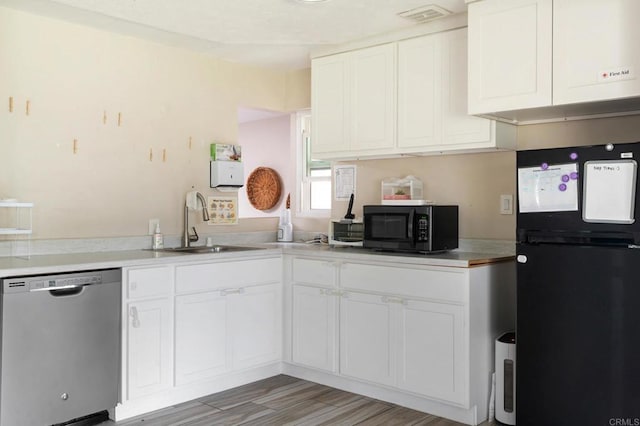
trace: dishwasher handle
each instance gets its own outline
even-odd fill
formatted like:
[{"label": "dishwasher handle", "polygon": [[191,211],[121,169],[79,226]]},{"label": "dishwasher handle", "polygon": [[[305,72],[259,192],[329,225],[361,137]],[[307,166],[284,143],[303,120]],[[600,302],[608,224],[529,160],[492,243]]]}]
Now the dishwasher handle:
[{"label": "dishwasher handle", "polygon": [[[45,289],[48,290],[50,295],[56,297],[68,297],[77,295],[83,292],[85,285],[80,285],[78,286],[70,286],[63,288]],[[90,285],[92,284],[87,284]]]}]

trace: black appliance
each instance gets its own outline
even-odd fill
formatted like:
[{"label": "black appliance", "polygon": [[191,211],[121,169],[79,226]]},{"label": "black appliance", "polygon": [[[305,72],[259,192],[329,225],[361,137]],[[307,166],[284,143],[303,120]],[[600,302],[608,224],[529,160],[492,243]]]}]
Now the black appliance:
[{"label": "black appliance", "polygon": [[638,217],[640,197],[636,195],[637,161],[640,156],[640,143],[629,143],[526,151],[517,152],[518,183],[517,252],[517,335],[516,422],[517,426],[640,425],[640,221]]},{"label": "black appliance", "polygon": [[458,206],[448,205],[420,205],[416,206],[404,205],[365,205],[363,209],[364,223],[364,247],[381,250],[417,252],[437,252],[455,249],[458,245]]}]

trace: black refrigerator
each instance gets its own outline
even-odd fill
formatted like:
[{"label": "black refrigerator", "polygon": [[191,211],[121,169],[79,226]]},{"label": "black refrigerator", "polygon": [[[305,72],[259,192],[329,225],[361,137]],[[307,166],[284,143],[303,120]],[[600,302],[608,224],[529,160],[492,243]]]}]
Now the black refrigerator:
[{"label": "black refrigerator", "polygon": [[517,152],[518,209],[517,236],[516,425],[521,426],[573,426],[640,425],[640,216],[640,198],[636,193],[640,142],[524,151]]}]

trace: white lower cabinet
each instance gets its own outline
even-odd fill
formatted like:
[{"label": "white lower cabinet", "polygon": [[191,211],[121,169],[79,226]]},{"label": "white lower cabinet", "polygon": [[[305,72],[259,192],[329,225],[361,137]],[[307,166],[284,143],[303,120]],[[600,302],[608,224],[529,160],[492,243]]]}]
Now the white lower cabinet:
[{"label": "white lower cabinet", "polygon": [[331,260],[296,257],[290,262],[284,262],[291,265],[291,295],[292,299],[291,310],[291,358],[294,363],[334,373],[338,371],[338,355],[337,351],[338,341],[337,319],[339,296],[336,286],[337,263]]},{"label": "white lower cabinet", "polygon": [[[138,415],[283,372],[475,425],[486,419],[493,359],[494,338],[514,327],[515,266],[512,261],[469,268],[426,266],[419,260],[412,264],[409,257],[379,256],[291,255],[280,257],[234,258],[203,262],[176,262],[162,266],[123,268],[123,314],[122,403],[116,407],[116,421]],[[287,278],[283,289],[283,271]],[[283,342],[288,352],[283,356]]]},{"label": "white lower cabinet", "polygon": [[291,360],[295,367],[292,371],[302,376],[327,385],[359,390],[370,397],[385,399],[470,424],[476,424],[487,419],[494,339],[501,333],[515,326],[515,268],[513,262],[480,266],[471,268],[424,266],[419,259],[415,264],[381,256],[369,256],[371,261],[291,255],[284,264],[290,265]]},{"label": "white lower cabinet", "polygon": [[116,420],[126,418],[221,390],[217,380],[224,377],[224,383],[247,384],[261,374],[260,369],[275,370],[267,367],[270,363],[279,366],[282,356],[282,257],[278,256],[242,260],[232,259],[193,263],[174,263],[159,267],[123,269],[123,403],[116,408]]},{"label": "white lower cabinet", "polygon": [[464,402],[465,381],[464,354],[464,306],[407,299],[401,296],[391,296],[346,292],[340,302],[340,372],[345,375],[381,384],[392,386],[426,396],[458,403]]},{"label": "white lower cabinet", "polygon": [[385,385],[395,385],[395,372],[394,317],[393,306],[383,301],[381,296],[359,293],[345,293],[340,300],[340,372],[345,375]]},{"label": "white lower cabinet", "polygon": [[231,353],[231,369],[238,370],[269,362],[281,361],[282,327],[282,303],[281,282],[269,284],[259,285],[238,289],[237,293],[226,295],[229,301],[228,310],[229,315],[228,319],[229,325],[228,345]]},{"label": "white lower cabinet", "polygon": [[172,384],[172,368],[171,311],[171,302],[167,298],[133,302],[126,305],[129,318],[127,325],[127,371],[128,375],[126,385],[128,398],[132,399],[151,394],[170,388]]},{"label": "white lower cabinet", "polygon": [[218,290],[210,292],[177,296],[175,325],[176,333],[176,385],[208,379],[229,371],[237,370],[280,359],[281,324],[280,313],[281,297],[280,284],[270,284]]},{"label": "white lower cabinet", "polygon": [[398,313],[397,372],[397,383],[399,388],[435,398],[458,403],[464,403],[465,384],[464,349],[464,310],[463,306],[414,300],[401,300]]},{"label": "white lower cabinet", "polygon": [[315,368],[332,372],[337,372],[337,323],[336,319],[338,300],[334,290],[326,288],[294,283],[292,287],[292,358],[293,362]]},{"label": "white lower cabinet", "polygon": [[127,399],[133,399],[159,392],[171,387],[173,374],[172,342],[172,268],[167,266],[141,268],[124,268],[123,273],[124,280],[123,303],[123,395]]},{"label": "white lower cabinet", "polygon": [[177,296],[175,300],[176,317],[175,321],[176,345],[176,384],[180,385],[186,383],[209,378],[225,372],[229,369],[226,350],[228,324],[227,317],[228,304],[225,296],[221,296],[218,291],[188,295]]},{"label": "white lower cabinet", "polygon": [[427,396],[457,403],[464,402],[466,378],[464,364],[466,347],[464,338],[465,296],[464,285],[469,276],[464,269],[396,266],[392,263],[362,263],[293,257],[292,262],[292,361],[298,364],[328,371],[378,384],[390,386]]}]

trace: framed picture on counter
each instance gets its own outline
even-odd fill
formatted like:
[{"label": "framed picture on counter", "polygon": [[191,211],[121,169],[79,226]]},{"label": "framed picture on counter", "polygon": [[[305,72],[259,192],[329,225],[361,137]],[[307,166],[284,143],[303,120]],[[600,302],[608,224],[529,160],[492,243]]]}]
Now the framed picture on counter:
[{"label": "framed picture on counter", "polygon": [[210,225],[232,225],[238,223],[238,196],[209,196],[207,200],[207,206],[210,219],[208,223]]}]

